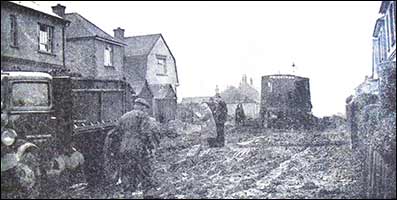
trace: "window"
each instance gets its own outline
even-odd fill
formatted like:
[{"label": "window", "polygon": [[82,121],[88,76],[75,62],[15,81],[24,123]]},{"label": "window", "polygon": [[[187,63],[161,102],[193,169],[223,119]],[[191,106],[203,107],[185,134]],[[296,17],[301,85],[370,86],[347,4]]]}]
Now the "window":
[{"label": "window", "polygon": [[48,106],[50,105],[49,94],[49,88],[48,83],[14,83],[12,87],[12,105],[15,107],[29,107],[44,106]]},{"label": "window", "polygon": [[10,45],[14,47],[16,47],[18,45],[17,40],[17,20],[15,15],[10,15],[10,35],[11,41]]},{"label": "window", "polygon": [[112,47],[108,45],[108,46],[105,47],[104,54],[104,65],[107,66],[113,66],[113,51]]},{"label": "window", "polygon": [[163,56],[157,55],[157,63],[159,67],[160,73],[158,74],[166,75],[167,73],[166,57],[167,56]]},{"label": "window", "polygon": [[386,35],[383,28],[382,28],[379,35],[380,35],[379,42],[379,60],[381,63],[384,62],[387,56],[386,55],[386,50],[387,48],[386,46],[387,42],[386,44],[386,39],[385,35]]},{"label": "window", "polygon": [[268,82],[269,93],[270,92],[272,92],[272,86],[271,82]]},{"label": "window", "polygon": [[391,45],[389,46],[393,46],[395,43],[396,39],[395,36],[396,38],[395,31],[395,6],[393,2],[390,4],[389,11],[389,18],[390,34],[390,41]]},{"label": "window", "polygon": [[385,22],[386,31],[385,36],[386,48],[387,46],[386,50],[389,51],[390,49],[390,41],[389,39],[390,37],[389,24],[390,20],[389,22],[389,18],[387,15],[385,18],[386,21]]},{"label": "window", "polygon": [[39,24],[39,51],[45,52],[52,53],[53,48],[52,50],[53,44],[52,46],[53,38],[53,27],[47,25],[41,24]]}]

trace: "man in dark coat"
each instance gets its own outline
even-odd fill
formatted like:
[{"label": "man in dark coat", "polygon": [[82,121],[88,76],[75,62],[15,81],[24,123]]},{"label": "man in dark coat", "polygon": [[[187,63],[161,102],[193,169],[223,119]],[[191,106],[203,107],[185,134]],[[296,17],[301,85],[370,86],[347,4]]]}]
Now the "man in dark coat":
[{"label": "man in dark coat", "polygon": [[150,106],[143,98],[139,98],[134,101],[135,105],[133,110],[124,114],[120,119],[118,125],[118,129],[121,133],[120,149],[119,149],[122,160],[121,165],[121,177],[124,188],[130,191],[136,190],[139,183],[141,183],[143,191],[144,198],[151,198],[155,196],[157,184],[153,177],[152,170],[152,151],[159,145],[160,135],[160,128],[155,119],[149,116],[148,111]]},{"label": "man in dark coat", "polygon": [[243,107],[241,103],[240,102],[237,106],[235,113],[235,118],[236,124],[237,126],[244,125],[245,117],[245,115]]}]

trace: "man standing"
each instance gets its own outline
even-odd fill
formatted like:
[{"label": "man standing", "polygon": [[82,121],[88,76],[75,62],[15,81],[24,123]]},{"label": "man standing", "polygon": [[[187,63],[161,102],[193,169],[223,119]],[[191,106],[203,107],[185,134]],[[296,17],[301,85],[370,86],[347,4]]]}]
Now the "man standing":
[{"label": "man standing", "polygon": [[210,140],[208,141],[210,146],[215,147],[223,147],[225,143],[224,132],[224,125],[227,120],[227,108],[226,104],[218,93],[217,93],[214,98],[210,98],[210,100],[208,103],[210,109],[211,109],[214,119],[216,126],[217,137],[214,143]]},{"label": "man standing", "polygon": [[120,162],[121,166],[121,179],[124,189],[131,191],[136,190],[140,182],[141,184],[144,198],[152,198],[155,196],[157,184],[153,177],[152,170],[152,151],[159,145],[160,135],[160,129],[154,118],[150,117],[148,113],[150,106],[144,99],[139,98],[134,101],[134,106],[133,110],[124,114],[119,121],[118,126],[118,130],[121,134],[120,149],[119,148],[122,162]]},{"label": "man standing", "polygon": [[245,115],[243,107],[241,103],[240,102],[237,106],[237,107],[235,111],[235,118],[236,126],[244,125],[245,117]]}]

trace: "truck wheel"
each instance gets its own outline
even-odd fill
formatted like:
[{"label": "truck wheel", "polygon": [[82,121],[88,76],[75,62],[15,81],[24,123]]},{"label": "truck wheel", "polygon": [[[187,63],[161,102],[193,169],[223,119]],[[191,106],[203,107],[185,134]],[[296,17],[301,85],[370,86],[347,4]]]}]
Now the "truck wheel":
[{"label": "truck wheel", "polygon": [[18,166],[17,167],[16,172],[21,190],[19,196],[22,198],[38,198],[40,194],[41,186],[41,177],[40,164],[38,156],[31,152],[28,152],[23,155]]}]

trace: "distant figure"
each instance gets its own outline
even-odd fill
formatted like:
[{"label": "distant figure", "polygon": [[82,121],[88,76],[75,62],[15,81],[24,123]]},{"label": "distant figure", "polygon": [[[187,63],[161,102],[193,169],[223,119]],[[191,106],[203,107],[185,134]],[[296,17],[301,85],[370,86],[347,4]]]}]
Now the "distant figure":
[{"label": "distant figure", "polygon": [[236,126],[239,126],[244,125],[245,120],[246,118],[243,107],[241,103],[240,102],[237,106],[236,110],[235,111],[235,120]]},{"label": "distant figure", "polygon": [[216,93],[215,98],[210,98],[210,100],[208,103],[209,108],[211,109],[216,126],[217,137],[216,137],[215,141],[210,141],[212,140],[208,140],[210,147],[223,147],[225,143],[224,132],[224,125],[227,120],[227,108],[226,104],[219,94],[220,93]]},{"label": "distant figure", "polygon": [[119,137],[120,138],[117,146],[119,155],[118,162],[119,166],[115,169],[119,171],[118,176],[121,180],[124,190],[135,191],[140,183],[143,188],[143,194],[144,198],[151,198],[155,197],[157,183],[154,179],[152,173],[152,151],[159,145],[160,139],[160,125],[156,122],[154,118],[150,117],[148,113],[150,106],[144,99],[139,98],[134,101],[133,110],[124,114],[120,119],[117,125],[117,129]]}]

